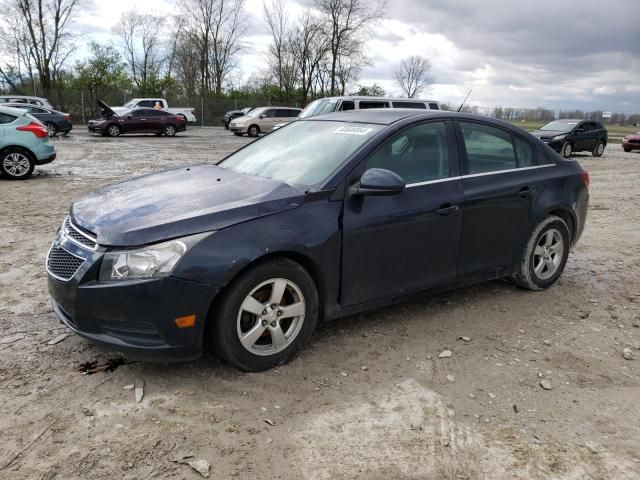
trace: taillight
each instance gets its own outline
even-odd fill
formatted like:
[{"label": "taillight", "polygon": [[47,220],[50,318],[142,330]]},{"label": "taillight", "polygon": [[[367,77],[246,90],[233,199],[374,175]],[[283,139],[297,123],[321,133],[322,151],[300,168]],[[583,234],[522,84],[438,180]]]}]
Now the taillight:
[{"label": "taillight", "polygon": [[585,171],[582,171],[580,175],[583,182],[586,188],[587,187],[588,189],[590,182],[589,173]]},{"label": "taillight", "polygon": [[43,126],[34,122],[33,122],[28,125],[24,125],[22,126],[16,127],[17,130],[22,131],[27,131],[33,133],[36,137],[40,138],[44,138],[48,136],[48,130]]},{"label": "taillight", "polygon": [[65,114],[64,116],[64,120],[66,121],[70,121],[71,119],[71,118],[70,114]]}]

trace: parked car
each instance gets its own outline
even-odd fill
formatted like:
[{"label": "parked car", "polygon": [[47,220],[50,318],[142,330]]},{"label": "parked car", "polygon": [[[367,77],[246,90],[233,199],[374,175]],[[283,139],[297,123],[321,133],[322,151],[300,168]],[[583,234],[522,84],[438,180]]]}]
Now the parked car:
[{"label": "parked car", "polygon": [[287,362],[309,339],[319,319],[330,319],[392,304],[412,294],[507,277],[526,289],[539,290],[553,286],[563,271],[571,246],[579,240],[586,220],[589,178],[578,162],[567,161],[533,137],[505,122],[476,115],[388,109],[329,114],[297,121],[242,148],[219,163],[182,167],[126,181],[76,200],[54,241],[47,259],[48,283],[55,313],[69,328],[102,347],[142,360],[175,361],[198,357],[206,341],[228,362],[245,371],[263,370]]},{"label": "parked car", "polygon": [[240,136],[246,133],[251,137],[256,137],[261,133],[266,133],[271,131],[274,125],[282,123],[289,122],[298,117],[301,111],[299,108],[285,107],[260,107],[252,110],[242,117],[232,120],[230,124],[230,129],[235,135]]},{"label": "parked car", "polygon": [[50,109],[54,108],[46,98],[32,96],[12,95],[6,95],[4,96],[0,96],[0,106],[5,106],[2,104],[9,103],[25,103],[33,105],[40,106]]},{"label": "parked car", "polygon": [[633,150],[640,150],[640,130],[635,134],[629,134],[624,137],[622,142],[622,146],[625,152],[629,152]]},{"label": "parked car", "polygon": [[598,122],[575,119],[563,119],[549,122],[538,130],[532,131],[531,134],[539,138],[557,152],[561,153],[565,158],[569,158],[574,152],[585,151],[591,151],[594,157],[600,157],[603,153],[608,141],[608,137],[607,130]]},{"label": "parked car", "polygon": [[225,129],[229,130],[229,125],[232,120],[236,118],[241,117],[245,115],[252,110],[252,107],[248,107],[241,110],[234,110],[226,112],[221,121],[224,125]]},{"label": "parked car", "polygon": [[54,137],[59,133],[66,135],[71,131],[73,127],[70,114],[39,106],[16,103],[9,103],[4,106],[22,109],[42,122],[47,127],[50,137]]},{"label": "parked car", "polygon": [[50,163],[56,158],[55,148],[49,140],[47,128],[35,118],[23,110],[0,106],[0,176],[10,179],[22,180],[28,178],[33,173],[35,166]]},{"label": "parked car", "polygon": [[184,118],[185,122],[190,123],[197,123],[196,111],[194,108],[186,107],[178,107],[170,108],[166,100],[159,98],[134,98],[121,107],[110,107],[116,114],[122,114],[135,108],[153,108],[162,110]]},{"label": "parked car", "polygon": [[87,126],[90,133],[98,133],[104,136],[117,137],[122,134],[141,133],[154,133],[158,135],[174,136],[176,133],[186,131],[186,122],[182,116],[175,115],[165,111],[148,108],[134,108],[124,112],[120,115],[99,99],[98,104],[102,109],[102,113],[101,118],[89,121]]},{"label": "parked car", "polygon": [[383,108],[407,108],[425,110],[440,110],[439,102],[432,100],[427,100],[400,98],[345,96],[339,97],[329,97],[315,100],[308,105],[300,114],[300,118],[308,118],[312,116],[338,111]]}]

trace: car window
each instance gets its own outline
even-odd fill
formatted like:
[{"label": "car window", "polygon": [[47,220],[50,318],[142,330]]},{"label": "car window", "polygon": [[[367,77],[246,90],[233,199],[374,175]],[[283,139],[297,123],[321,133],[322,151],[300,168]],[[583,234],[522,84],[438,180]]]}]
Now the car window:
[{"label": "car window", "polygon": [[288,116],[291,118],[297,118],[300,113],[300,110],[297,110],[292,109],[288,110]]},{"label": "car window", "polygon": [[275,109],[270,109],[265,111],[261,114],[265,116],[265,118],[274,118],[276,115],[277,110]]},{"label": "car window", "polygon": [[390,170],[400,175],[407,184],[417,183],[449,177],[449,156],[445,122],[432,122],[411,127],[397,133],[382,144],[366,162],[366,168],[381,168]]},{"label": "car window", "polygon": [[359,108],[362,109],[385,108],[389,108],[388,102],[382,101],[360,101],[359,104]]},{"label": "car window", "polygon": [[429,103],[429,108],[433,110],[440,110],[439,105],[436,103]]},{"label": "car window", "polygon": [[341,111],[354,110],[355,108],[354,101],[350,100],[346,100],[341,103],[340,108]]},{"label": "car window", "polygon": [[534,157],[534,151],[530,144],[525,141],[514,136],[514,144],[516,149],[517,159],[517,164],[518,168],[529,167],[535,165]]},{"label": "car window", "polygon": [[130,112],[130,115],[133,117],[144,117],[147,115],[145,109],[138,109]]},{"label": "car window", "polygon": [[289,117],[289,110],[287,109],[276,109],[275,117]]},{"label": "car window", "polygon": [[395,108],[403,108],[422,109],[426,109],[426,105],[424,103],[420,102],[395,102],[395,100],[392,104],[394,109]]},{"label": "car window", "polygon": [[581,124],[575,129],[575,133],[578,134],[586,132],[587,128],[587,124],[586,122]]},{"label": "car window", "polygon": [[36,107],[30,107],[29,109],[30,113],[42,114],[46,114],[51,113],[46,110],[42,108]]},{"label": "car window", "polygon": [[161,110],[150,109],[146,109],[145,112],[146,115],[156,117],[162,117],[167,115],[167,112],[165,112]]},{"label": "car window", "polygon": [[9,114],[3,113],[0,112],[0,124],[7,124],[11,123],[16,120],[17,117],[14,116]]},{"label": "car window", "polygon": [[137,104],[138,107],[145,107],[149,108],[154,106],[155,104],[155,102],[151,100],[142,100],[144,101],[139,101]]},{"label": "car window", "polygon": [[513,169],[517,167],[516,160],[510,134],[498,128],[477,123],[465,122],[460,122],[460,126],[462,131],[467,157],[469,174],[483,173],[487,172]]}]

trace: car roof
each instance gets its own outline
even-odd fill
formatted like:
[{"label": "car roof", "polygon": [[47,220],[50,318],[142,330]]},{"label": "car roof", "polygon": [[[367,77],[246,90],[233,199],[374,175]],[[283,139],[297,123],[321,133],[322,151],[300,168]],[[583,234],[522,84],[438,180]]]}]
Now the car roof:
[{"label": "car roof", "polygon": [[437,119],[474,120],[515,131],[523,132],[520,128],[502,120],[482,115],[441,110],[428,110],[404,108],[382,108],[376,109],[352,110],[328,113],[297,120],[300,121],[337,121],[355,123],[367,123],[383,125],[388,125],[408,119],[420,120],[421,119]]},{"label": "car roof", "polygon": [[335,99],[352,100],[383,101],[407,102],[414,103],[418,102],[425,103],[440,103],[436,100],[415,98],[404,98],[382,97],[369,96],[349,95],[344,96],[326,97],[319,99],[320,100]]},{"label": "car roof", "polygon": [[48,110],[52,110],[52,109],[43,105],[37,105],[19,102],[8,102],[3,104],[3,106],[13,108],[42,108]]}]

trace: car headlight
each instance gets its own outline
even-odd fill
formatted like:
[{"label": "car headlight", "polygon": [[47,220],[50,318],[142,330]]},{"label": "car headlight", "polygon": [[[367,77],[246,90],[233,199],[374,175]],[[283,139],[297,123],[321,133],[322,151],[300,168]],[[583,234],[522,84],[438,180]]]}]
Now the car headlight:
[{"label": "car headlight", "polygon": [[178,262],[187,252],[191,248],[204,238],[212,234],[212,231],[193,235],[136,249],[111,251],[104,254],[98,280],[107,282],[111,281],[145,279],[169,276]]},{"label": "car headlight", "polygon": [[563,135],[559,135],[552,137],[551,141],[557,141],[562,140],[566,138],[567,134],[561,134]]}]

